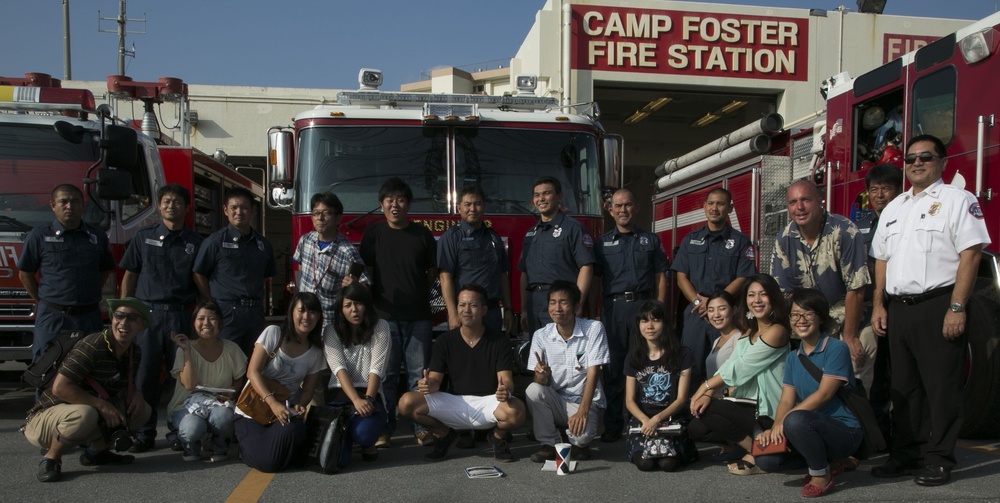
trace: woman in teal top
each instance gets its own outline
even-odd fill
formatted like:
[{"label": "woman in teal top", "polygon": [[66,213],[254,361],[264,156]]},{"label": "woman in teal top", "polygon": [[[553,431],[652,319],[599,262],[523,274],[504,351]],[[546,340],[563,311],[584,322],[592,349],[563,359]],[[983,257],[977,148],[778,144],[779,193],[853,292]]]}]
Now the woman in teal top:
[{"label": "woman in teal top", "polygon": [[[691,411],[695,418],[689,425],[689,434],[696,440],[737,446],[747,452],[742,458],[729,465],[730,474],[741,475],[763,473],[749,453],[755,432],[771,427],[781,393],[781,384],[788,347],[788,321],[785,300],[776,281],[770,275],[758,274],[745,282],[736,314],[743,335],[737,343],[732,356],[695,393],[691,403]],[[713,399],[713,390],[726,387],[735,388],[732,396],[725,399]],[[728,398],[743,398],[743,404]]]},{"label": "woman in teal top", "polygon": [[[824,330],[832,326],[828,302],[822,293],[813,289],[796,289],[791,296],[790,318],[793,330],[801,339],[800,348],[788,355],[785,363],[784,386],[772,428],[758,435],[757,440],[763,446],[786,438],[791,447],[807,462],[808,471],[801,494],[805,497],[822,496],[831,490],[834,485],[833,475],[840,470],[853,468],[858,463],[850,457],[861,445],[862,433],[859,421],[836,395],[842,385],[855,386],[854,375],[850,352],[846,344],[825,334]],[[800,362],[800,355],[806,355],[811,363],[821,371],[821,378],[818,382]]]}]

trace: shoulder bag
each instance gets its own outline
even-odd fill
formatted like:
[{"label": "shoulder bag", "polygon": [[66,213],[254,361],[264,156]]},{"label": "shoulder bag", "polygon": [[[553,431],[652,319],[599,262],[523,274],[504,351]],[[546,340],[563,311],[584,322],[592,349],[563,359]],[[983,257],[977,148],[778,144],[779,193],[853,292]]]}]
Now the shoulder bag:
[{"label": "shoulder bag", "polygon": [[[277,421],[277,418],[265,400],[266,396],[262,398],[248,378],[248,381],[237,400],[236,405],[240,410],[260,425],[267,426]],[[282,401],[287,400],[289,396],[289,391],[276,380],[264,377],[267,383],[269,388],[277,400]],[[278,347],[275,347],[274,350],[268,353],[268,357],[264,365],[265,366],[275,357]]]}]

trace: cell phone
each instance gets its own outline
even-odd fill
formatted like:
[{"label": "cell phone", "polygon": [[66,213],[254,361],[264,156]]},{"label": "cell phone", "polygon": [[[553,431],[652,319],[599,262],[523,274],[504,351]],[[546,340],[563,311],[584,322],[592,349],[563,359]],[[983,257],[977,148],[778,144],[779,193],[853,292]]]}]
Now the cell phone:
[{"label": "cell phone", "polygon": [[349,271],[349,273],[355,280],[359,280],[361,276],[365,269],[365,265],[362,263],[358,263],[356,262],[351,264]]}]

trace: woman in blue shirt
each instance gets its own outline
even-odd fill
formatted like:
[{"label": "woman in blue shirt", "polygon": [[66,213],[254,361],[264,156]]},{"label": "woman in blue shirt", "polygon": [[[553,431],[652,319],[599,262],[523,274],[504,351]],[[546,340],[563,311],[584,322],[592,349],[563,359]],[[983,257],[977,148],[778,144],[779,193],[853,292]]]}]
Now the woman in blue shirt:
[{"label": "woman in blue shirt", "polygon": [[[850,350],[842,341],[829,337],[825,332],[832,323],[829,313],[829,305],[822,293],[813,289],[795,289],[790,298],[790,320],[792,329],[801,339],[800,349],[790,352],[786,360],[783,387],[773,426],[757,436],[757,442],[764,446],[786,438],[791,447],[805,460],[809,468],[801,494],[804,498],[822,496],[834,487],[834,472],[856,466],[856,462],[848,458],[861,446],[862,432],[859,421],[835,394],[842,385],[855,386]],[[805,355],[823,374],[818,383],[798,358],[800,354]],[[833,469],[830,460],[835,460]]]}]

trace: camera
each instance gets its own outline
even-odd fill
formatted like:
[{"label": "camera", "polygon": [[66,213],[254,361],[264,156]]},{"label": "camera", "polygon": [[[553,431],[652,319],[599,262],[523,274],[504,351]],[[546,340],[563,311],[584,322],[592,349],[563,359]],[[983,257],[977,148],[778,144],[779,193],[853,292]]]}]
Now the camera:
[{"label": "camera", "polygon": [[99,422],[99,427],[103,437],[110,449],[119,452],[126,451],[134,445],[135,441],[132,434],[128,428],[123,425],[112,429],[107,426],[102,418]]}]

